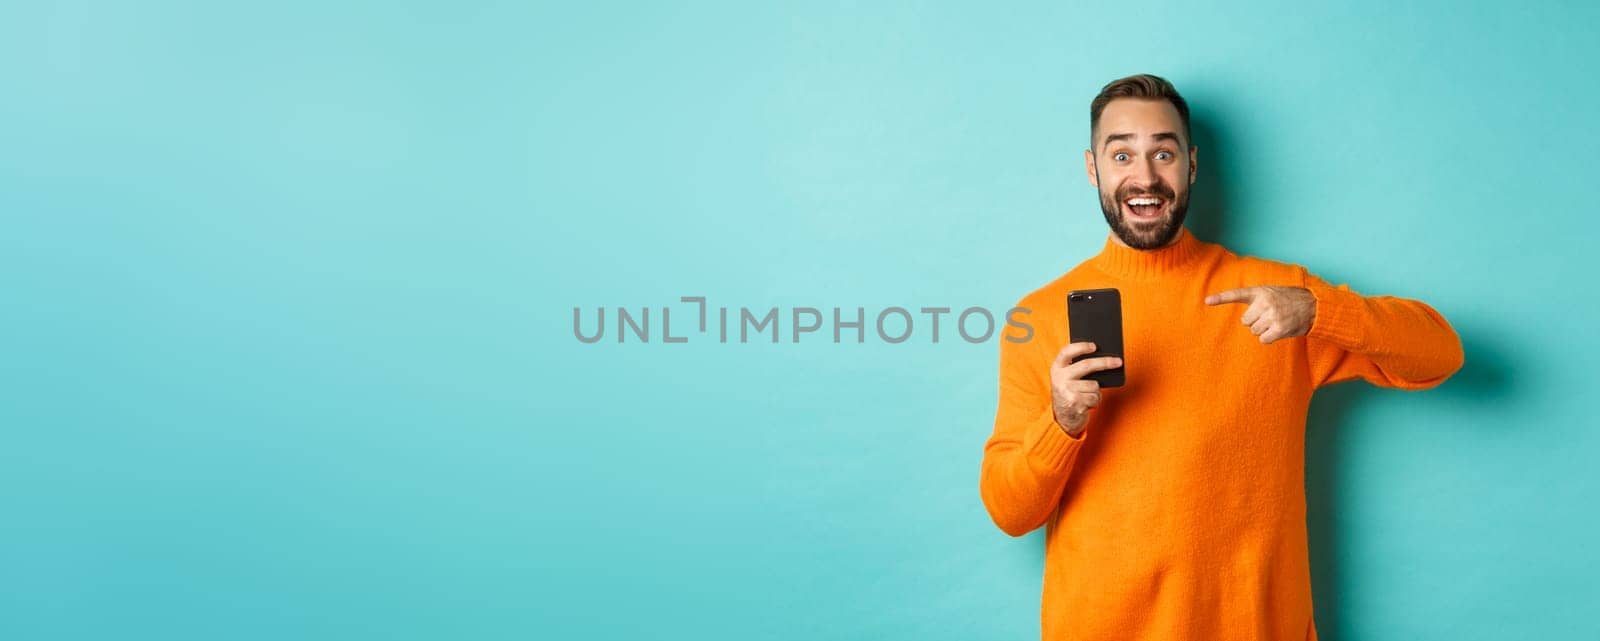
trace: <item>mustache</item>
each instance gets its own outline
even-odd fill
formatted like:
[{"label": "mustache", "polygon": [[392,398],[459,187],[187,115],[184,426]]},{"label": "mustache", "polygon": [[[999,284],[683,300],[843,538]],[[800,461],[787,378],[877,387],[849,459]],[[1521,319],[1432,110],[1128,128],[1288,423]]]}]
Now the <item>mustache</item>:
[{"label": "mustache", "polygon": [[1134,190],[1130,189],[1120,191],[1116,197],[1119,202],[1132,198],[1139,197],[1158,197],[1169,202],[1175,200],[1175,194],[1171,188],[1162,183],[1159,183],[1147,189],[1141,190]]}]

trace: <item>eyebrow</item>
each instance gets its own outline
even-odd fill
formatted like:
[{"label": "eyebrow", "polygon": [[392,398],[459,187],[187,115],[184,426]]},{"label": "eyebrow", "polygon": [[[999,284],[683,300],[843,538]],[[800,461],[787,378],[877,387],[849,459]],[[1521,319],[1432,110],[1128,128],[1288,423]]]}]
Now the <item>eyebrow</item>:
[{"label": "eyebrow", "polygon": [[[1112,143],[1118,141],[1131,141],[1135,138],[1135,134],[1131,133],[1120,133],[1107,136],[1104,141],[1102,146],[1108,146]],[[1168,131],[1156,133],[1151,136],[1154,140],[1169,140],[1176,144],[1182,144],[1176,133]]]}]

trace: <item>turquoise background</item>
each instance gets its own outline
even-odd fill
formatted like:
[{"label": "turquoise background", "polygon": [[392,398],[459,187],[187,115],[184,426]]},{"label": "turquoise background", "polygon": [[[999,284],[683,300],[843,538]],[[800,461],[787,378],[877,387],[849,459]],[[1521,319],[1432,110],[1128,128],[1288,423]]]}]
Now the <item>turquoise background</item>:
[{"label": "turquoise background", "polygon": [[1594,390],[1597,121],[1600,9],[1579,1],[1519,6],[1359,2],[1321,8],[1252,2],[1221,10],[1185,2],[988,5],[808,3],[784,8],[721,4],[55,2],[0,7],[0,510],[0,637],[20,639],[1024,639],[1037,637],[1043,531],[1012,540],[991,523],[977,494],[979,463],[995,410],[997,344],[954,340],[834,345],[825,332],[793,344],[660,343],[577,342],[572,308],[674,306],[674,334],[693,326],[680,296],[706,296],[713,307],[984,306],[997,311],[1096,252],[1108,233],[1082,169],[1089,100],[1105,81],[1140,71],[1168,76],[1191,101],[1201,162],[1190,229],[1239,252],[1294,262],[1363,293],[1417,297],[1444,313],[1465,340],[1466,367],[1441,388],[1413,394],[1351,382],[1323,389],[1310,409],[1308,484],[1318,627],[1328,640],[1599,637]]}]

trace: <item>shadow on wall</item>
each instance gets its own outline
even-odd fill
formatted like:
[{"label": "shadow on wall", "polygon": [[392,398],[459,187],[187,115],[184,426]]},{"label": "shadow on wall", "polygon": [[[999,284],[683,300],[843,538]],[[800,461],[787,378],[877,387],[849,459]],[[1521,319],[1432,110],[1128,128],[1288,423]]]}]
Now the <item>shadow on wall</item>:
[{"label": "shadow on wall", "polygon": [[[1228,169],[1226,152],[1230,147],[1224,130],[1219,125],[1221,119],[1213,115],[1210,109],[1202,111],[1195,108],[1195,104],[1192,100],[1190,128],[1197,148],[1197,164],[1196,181],[1192,188],[1189,208],[1185,223],[1193,235],[1202,240],[1219,243],[1228,248],[1233,248],[1226,233],[1225,218],[1234,214],[1227,206],[1230,191],[1229,177],[1236,173]],[[1211,104],[1211,99],[1207,98],[1205,104]]]},{"label": "shadow on wall", "polygon": [[1361,530],[1361,523],[1341,523],[1338,518],[1345,508],[1339,488],[1347,484],[1343,464],[1349,439],[1340,437],[1354,428],[1346,418],[1358,405],[1380,394],[1416,394],[1416,402],[1438,405],[1461,403],[1495,404],[1503,401],[1515,391],[1511,389],[1513,362],[1507,353],[1496,351],[1478,337],[1490,335],[1490,329],[1447,317],[1463,341],[1465,360],[1463,368],[1436,389],[1409,392],[1379,388],[1362,381],[1350,381],[1321,388],[1313,397],[1308,416],[1306,440],[1306,469],[1308,538],[1316,623],[1320,639],[1335,641],[1353,638],[1347,625],[1350,613],[1341,607],[1344,595],[1359,592],[1364,578],[1342,574],[1339,566],[1340,550],[1345,547],[1353,532]]}]

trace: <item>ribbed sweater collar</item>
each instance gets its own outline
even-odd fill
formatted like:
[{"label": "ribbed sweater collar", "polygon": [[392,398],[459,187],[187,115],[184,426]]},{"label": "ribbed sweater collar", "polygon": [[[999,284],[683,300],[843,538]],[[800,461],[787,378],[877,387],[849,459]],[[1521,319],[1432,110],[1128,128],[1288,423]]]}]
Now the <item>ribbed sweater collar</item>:
[{"label": "ribbed sweater collar", "polygon": [[1181,227],[1176,242],[1163,247],[1150,250],[1138,250],[1119,244],[1109,235],[1101,252],[1089,261],[1093,266],[1110,275],[1135,280],[1152,280],[1185,272],[1205,250],[1205,244],[1191,234],[1186,227]]}]

